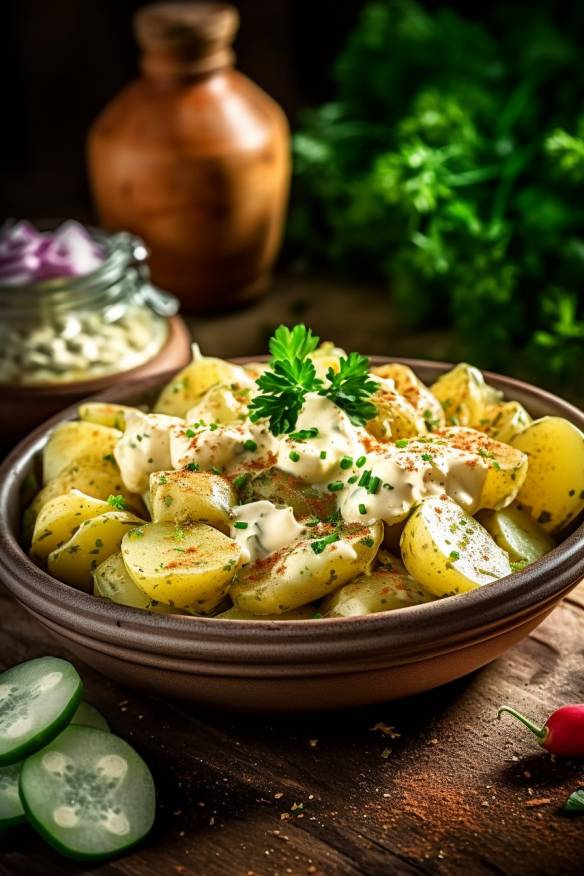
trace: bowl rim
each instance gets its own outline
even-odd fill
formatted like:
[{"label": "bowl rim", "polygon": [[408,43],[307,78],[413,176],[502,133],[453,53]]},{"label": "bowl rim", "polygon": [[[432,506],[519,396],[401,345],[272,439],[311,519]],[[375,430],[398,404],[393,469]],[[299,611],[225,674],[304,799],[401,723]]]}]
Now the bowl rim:
[{"label": "bowl rim", "polygon": [[[19,487],[51,430],[58,422],[77,417],[76,403],[43,423],[13,449],[0,468],[0,570],[7,587],[22,604],[59,626],[74,630],[84,627],[84,634],[96,640],[162,655],[196,656],[204,662],[265,664],[342,662],[347,658],[376,659],[384,654],[416,661],[438,640],[455,650],[478,635],[489,637],[504,627],[541,612],[542,603],[557,601],[584,577],[584,522],[552,551],[526,569],[465,594],[397,611],[357,617],[298,620],[235,620],[155,614],[101,600],[59,581],[37,566],[20,546],[16,532],[20,521]],[[485,378],[511,398],[518,395],[529,398],[558,415],[568,418],[584,432],[584,412],[559,397],[523,381],[484,370]],[[162,386],[175,372],[123,382],[93,396],[91,400],[128,402]],[[400,357],[370,356],[371,365],[398,362],[423,372],[442,373],[454,366],[450,363]],[[266,360],[266,356],[232,358],[238,364]]]}]

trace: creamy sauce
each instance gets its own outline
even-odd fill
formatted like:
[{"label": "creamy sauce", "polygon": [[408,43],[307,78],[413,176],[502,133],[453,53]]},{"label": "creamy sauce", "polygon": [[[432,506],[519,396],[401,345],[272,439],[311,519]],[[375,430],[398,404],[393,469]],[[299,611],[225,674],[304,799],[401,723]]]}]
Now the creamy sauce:
[{"label": "creamy sauce", "polygon": [[262,559],[298,540],[306,531],[305,527],[297,522],[291,508],[278,508],[270,501],[262,500],[238,506],[233,509],[234,519],[232,523],[230,535],[241,547],[243,564],[252,563],[258,559]]},{"label": "creamy sauce", "polygon": [[167,470],[171,468],[170,440],[172,427],[182,422],[179,418],[161,414],[144,414],[138,411],[130,411],[126,416],[126,429],[116,446],[114,453],[124,484],[128,490],[141,494],[148,488],[149,474],[154,471]]}]

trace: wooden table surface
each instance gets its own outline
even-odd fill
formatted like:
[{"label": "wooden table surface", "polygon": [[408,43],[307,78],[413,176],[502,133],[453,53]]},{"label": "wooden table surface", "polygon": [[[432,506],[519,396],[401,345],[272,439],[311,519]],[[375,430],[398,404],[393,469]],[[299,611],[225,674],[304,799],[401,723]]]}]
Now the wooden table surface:
[{"label": "wooden table surface", "polygon": [[[305,876],[387,876],[391,874],[494,874],[544,876],[581,873],[584,859],[584,817],[570,817],[561,809],[569,793],[584,782],[584,763],[550,758],[524,729],[510,719],[496,720],[497,707],[505,701],[541,720],[562,703],[584,701],[584,588],[581,584],[530,637],[487,668],[453,684],[408,700],[342,713],[275,718],[206,713],[192,706],[146,697],[116,685],[80,663],[88,699],[105,714],[113,730],[133,744],[151,766],[158,790],[158,816],[153,832],[140,848],[121,860],[91,866],[59,858],[29,828],[20,828],[0,842],[0,876],[55,876],[90,873],[99,876]],[[447,346],[441,334],[411,337],[405,334],[388,343],[393,318],[369,289],[361,290],[360,298],[317,285],[318,299],[289,279],[260,307],[221,319],[193,319],[194,334],[209,354],[234,355],[255,352],[277,321],[304,318],[316,330],[342,344],[375,353],[421,353],[438,357]],[[0,668],[34,657],[65,653],[0,587]]]}]

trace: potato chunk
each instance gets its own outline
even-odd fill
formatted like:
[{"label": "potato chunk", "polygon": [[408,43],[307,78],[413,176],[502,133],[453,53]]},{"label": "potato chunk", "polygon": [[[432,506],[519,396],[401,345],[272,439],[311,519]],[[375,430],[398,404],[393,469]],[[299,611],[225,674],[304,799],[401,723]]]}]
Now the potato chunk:
[{"label": "potato chunk", "polygon": [[405,525],[401,540],[402,559],[409,573],[426,589],[437,596],[460,594],[513,573],[507,553],[499,547],[484,528],[452,500],[439,497],[431,497],[423,500],[417,507]]},{"label": "potato chunk", "polygon": [[200,357],[195,359],[172,379],[162,391],[153,409],[154,413],[161,413],[184,418],[186,414],[203,395],[214,385],[222,385],[236,383],[253,386],[253,383],[241,366],[213,357]]},{"label": "potato chunk", "polygon": [[190,408],[185,417],[188,423],[192,423],[201,421],[208,424],[230,425],[236,423],[240,423],[246,419],[252,389],[257,390],[252,380],[248,378],[245,384],[238,382],[233,382],[229,384],[213,386]]},{"label": "potato chunk", "polygon": [[509,401],[489,406],[484,410],[483,415],[477,428],[495,440],[506,443],[510,443],[512,439],[528,425],[532,422],[532,418],[521,404],[516,401]]},{"label": "potato chunk", "polygon": [[382,442],[393,441],[414,436],[426,432],[426,425],[424,419],[406,399],[400,395],[398,391],[392,388],[389,381],[380,382],[379,387],[375,393],[371,396],[371,400],[377,409],[377,415],[364,426],[369,433]]},{"label": "potato chunk", "polygon": [[252,565],[244,567],[230,591],[230,595],[236,606],[242,611],[260,615],[280,614],[300,607],[324,596],[369,568],[378,550],[383,534],[382,524],[378,522],[370,525],[347,524],[337,527],[327,524],[316,527],[311,531],[312,538],[298,540]]},{"label": "potato chunk", "polygon": [[122,434],[119,430],[89,422],[81,421],[73,421],[60,423],[51,433],[42,453],[43,465],[43,481],[45,485],[50,481],[55,479],[67,466],[81,458],[93,457],[96,463],[107,462],[112,455],[117,442]]},{"label": "potato chunk", "polygon": [[86,402],[79,405],[78,409],[79,417],[83,421],[117,429],[123,432],[126,427],[126,416],[132,412],[141,412],[139,408],[112,403],[98,402]]},{"label": "potato chunk", "polygon": [[445,417],[441,404],[428,388],[422,383],[411,368],[401,363],[388,363],[371,369],[372,373],[383,378],[392,380],[398,393],[412,406],[418,415],[422,417],[427,428],[431,431],[445,425]]},{"label": "potato chunk", "polygon": [[54,577],[81,590],[91,591],[93,583],[92,575],[98,565],[119,549],[123,536],[130,529],[143,522],[139,518],[127,512],[107,512],[84,522],[69,540],[49,554],[47,562],[48,570]]},{"label": "potato chunk", "polygon": [[526,454],[515,448],[501,442],[496,441],[476,430],[463,427],[452,427],[438,431],[438,436],[444,438],[453,447],[476,454],[489,465],[477,509],[500,509],[509,504],[517,495],[527,475],[528,461]]},{"label": "potato chunk", "polygon": [[584,508],[584,434],[565,418],[548,416],[535,421],[514,438],[511,443],[514,448],[528,455],[529,463],[527,476],[517,496],[518,501],[547,532],[556,533],[577,517]]},{"label": "potato chunk", "polygon": [[228,535],[230,528],[230,512],[238,500],[236,491],[228,480],[218,475],[208,472],[192,472],[188,470],[154,472],[150,476],[150,503],[152,518],[154,522],[171,521],[181,522],[190,521],[198,521],[210,524]]},{"label": "potato chunk", "polygon": [[496,511],[481,511],[476,517],[492,536],[498,545],[508,553],[512,561],[527,564],[534,562],[555,547],[554,542],[541,526],[539,526],[527,512],[514,504],[504,509]]},{"label": "potato chunk", "polygon": [[151,599],[141,590],[137,586],[128,574],[120,551],[117,551],[99,565],[93,574],[94,585],[93,592],[95,596],[108,599],[115,603],[132,607],[165,614],[178,611],[170,606]]},{"label": "potato chunk", "polygon": [[65,494],[74,489],[98,499],[106,500],[111,495],[121,495],[126,501],[129,508],[139,514],[143,512],[143,503],[139,496],[127,490],[122,481],[119,469],[114,461],[106,460],[98,464],[93,456],[80,458],[66,467],[38,493],[31,504],[30,509],[31,516],[35,518],[42,508],[49,500]]},{"label": "potato chunk", "polygon": [[361,574],[340,588],[325,599],[321,606],[322,613],[328,617],[343,617],[364,615],[393,610],[432,601],[435,597],[418,584],[407,572],[400,559],[394,557],[386,551],[380,551],[374,567],[369,574]]},{"label": "potato chunk", "polygon": [[478,426],[487,406],[494,404],[499,401],[502,394],[486,383],[482,374],[476,367],[461,362],[451,370],[439,377],[437,381],[430,387],[432,393],[441,404],[448,425]]},{"label": "potato chunk", "polygon": [[333,494],[329,492],[324,492],[277,468],[271,468],[259,474],[246,480],[242,490],[242,502],[247,503],[254,501],[263,500],[271,501],[273,504],[292,507],[295,516],[298,520],[313,516],[323,519],[330,516],[336,510],[336,500]]},{"label": "potato chunk", "polygon": [[76,490],[67,494],[56,497],[45,504],[40,511],[36,520],[32,537],[31,555],[42,561],[46,560],[49,554],[63,543],[69,540],[84,521],[113,510],[112,505]]},{"label": "potato chunk", "polygon": [[152,599],[197,612],[210,612],[221,602],[236,571],[240,558],[240,549],[236,542],[204,523],[191,523],[178,526],[168,521],[144,525],[125,534],[122,544],[122,554],[127,571],[138,587]]}]

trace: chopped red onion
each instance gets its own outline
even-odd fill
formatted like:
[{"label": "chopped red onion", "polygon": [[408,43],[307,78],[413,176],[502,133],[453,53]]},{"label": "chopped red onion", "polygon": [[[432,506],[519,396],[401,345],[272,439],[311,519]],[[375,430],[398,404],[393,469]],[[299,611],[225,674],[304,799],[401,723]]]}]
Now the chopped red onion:
[{"label": "chopped red onion", "polygon": [[6,223],[0,230],[0,285],[18,285],[45,280],[81,276],[96,270],[104,262],[105,256],[102,248],[93,239],[83,226],[73,221],[66,222],[53,232],[42,233],[27,222],[22,221],[14,224]]}]

